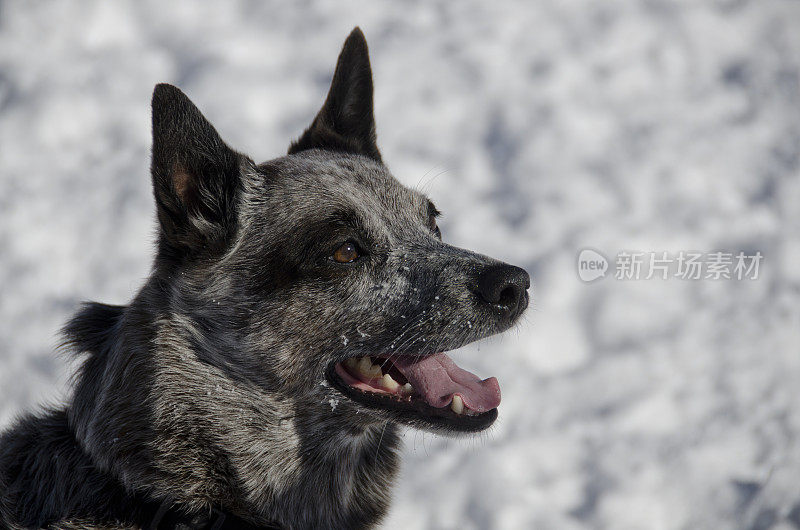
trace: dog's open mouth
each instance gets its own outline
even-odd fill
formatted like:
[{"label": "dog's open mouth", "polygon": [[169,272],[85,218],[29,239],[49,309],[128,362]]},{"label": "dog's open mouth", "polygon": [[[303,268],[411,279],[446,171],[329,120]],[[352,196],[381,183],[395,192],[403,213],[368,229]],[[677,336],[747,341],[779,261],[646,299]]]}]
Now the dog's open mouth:
[{"label": "dog's open mouth", "polygon": [[348,359],[335,365],[329,377],[335,385],[351,399],[374,408],[380,408],[393,410],[413,420],[421,420],[459,430],[479,430],[491,424],[497,416],[496,408],[500,402],[500,390],[497,380],[493,377],[483,380],[474,374],[457,366],[451,358],[442,352],[424,357],[399,356],[370,356]]}]

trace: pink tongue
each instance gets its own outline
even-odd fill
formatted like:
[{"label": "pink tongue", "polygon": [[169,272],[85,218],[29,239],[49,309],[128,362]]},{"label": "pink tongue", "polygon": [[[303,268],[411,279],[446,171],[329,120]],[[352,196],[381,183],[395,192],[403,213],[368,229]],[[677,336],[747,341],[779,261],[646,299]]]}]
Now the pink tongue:
[{"label": "pink tongue", "polygon": [[454,394],[459,394],[467,407],[478,412],[485,412],[497,407],[500,402],[500,390],[497,380],[493,377],[482,380],[475,375],[459,367],[445,353],[439,353],[420,359],[411,359],[403,357],[393,359],[393,363],[429,405],[439,408],[449,405]]}]

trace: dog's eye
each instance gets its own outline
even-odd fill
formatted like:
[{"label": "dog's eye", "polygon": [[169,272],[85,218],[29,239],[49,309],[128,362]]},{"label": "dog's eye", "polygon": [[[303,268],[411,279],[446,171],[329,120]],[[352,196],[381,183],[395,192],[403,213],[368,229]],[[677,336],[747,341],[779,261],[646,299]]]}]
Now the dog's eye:
[{"label": "dog's eye", "polygon": [[346,242],[336,249],[331,257],[335,261],[339,263],[350,263],[356,260],[360,257],[357,246],[352,242]]}]

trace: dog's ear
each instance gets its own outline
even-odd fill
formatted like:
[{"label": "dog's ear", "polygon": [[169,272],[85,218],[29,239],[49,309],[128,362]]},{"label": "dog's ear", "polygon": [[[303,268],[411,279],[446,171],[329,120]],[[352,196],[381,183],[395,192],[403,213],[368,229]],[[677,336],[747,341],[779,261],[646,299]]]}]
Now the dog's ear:
[{"label": "dog's ear", "polygon": [[289,150],[289,154],[312,148],[332,149],[365,155],[381,162],[381,156],[377,146],[373,108],[373,85],[367,45],[364,35],[357,26],[347,38],[340,53],[326,101],[310,126],[297,141],[292,144]]},{"label": "dog's ear", "polygon": [[217,132],[185,94],[175,87],[167,84],[160,84],[155,87],[152,100],[152,128],[153,140],[151,173],[160,229],[160,251],[178,255],[204,250],[213,250],[226,242],[236,226],[235,197],[240,181],[240,155],[226,145]]}]

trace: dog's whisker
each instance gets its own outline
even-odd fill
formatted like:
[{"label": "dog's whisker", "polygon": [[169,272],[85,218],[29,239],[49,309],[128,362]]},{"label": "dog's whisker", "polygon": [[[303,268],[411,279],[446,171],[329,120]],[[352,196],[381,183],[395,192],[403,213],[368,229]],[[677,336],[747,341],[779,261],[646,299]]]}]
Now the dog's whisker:
[{"label": "dog's whisker", "polygon": [[378,442],[375,456],[375,460],[378,461],[379,457],[381,444],[387,427],[389,423],[389,420],[386,420],[381,431],[381,434]]}]

